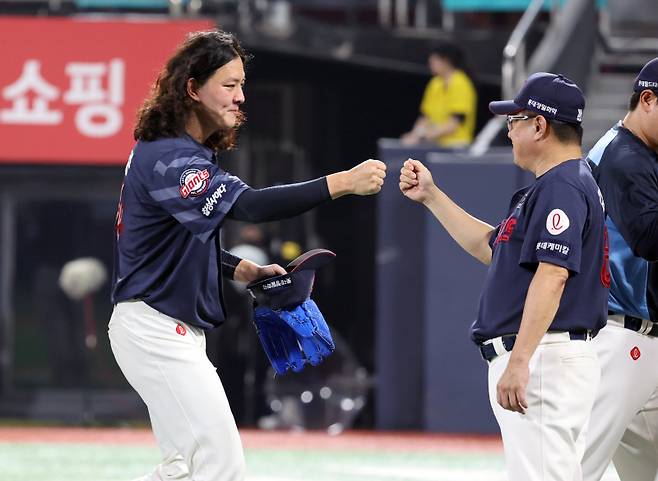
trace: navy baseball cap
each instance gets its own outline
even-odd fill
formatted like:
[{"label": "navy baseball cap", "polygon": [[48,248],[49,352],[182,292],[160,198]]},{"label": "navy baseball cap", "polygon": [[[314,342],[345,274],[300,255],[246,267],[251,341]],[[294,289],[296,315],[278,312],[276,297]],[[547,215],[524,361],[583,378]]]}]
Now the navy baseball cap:
[{"label": "navy baseball cap", "polygon": [[529,76],[514,100],[494,101],[489,103],[489,108],[492,113],[499,115],[515,114],[523,110],[529,110],[542,115],[547,118],[580,125],[585,104],[585,100],[582,91],[574,82],[560,74],[555,74],[543,72],[538,72]]},{"label": "navy baseball cap", "polygon": [[634,92],[640,92],[647,89],[654,90],[654,91],[658,90],[658,57],[646,63],[636,78],[634,84]]},{"label": "navy baseball cap", "polygon": [[247,288],[259,305],[269,307],[273,309],[279,309],[297,306],[309,298],[313,288],[315,274],[315,270],[326,264],[336,256],[334,252],[324,249],[313,249],[298,257],[292,261],[286,266],[287,274],[275,276],[250,283]]}]

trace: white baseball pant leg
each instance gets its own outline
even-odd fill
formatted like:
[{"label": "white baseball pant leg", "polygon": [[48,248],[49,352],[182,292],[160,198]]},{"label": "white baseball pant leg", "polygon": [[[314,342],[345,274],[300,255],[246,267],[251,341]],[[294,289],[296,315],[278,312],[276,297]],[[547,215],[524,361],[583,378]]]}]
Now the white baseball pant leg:
[{"label": "white baseball pant leg", "polygon": [[508,363],[510,354],[506,353],[496,358],[490,363],[488,377],[490,402],[502,434],[507,472],[510,481],[578,481],[582,480],[581,461],[585,446],[585,438],[587,423],[600,377],[599,363],[589,341],[570,341],[568,333],[548,333],[542,339],[529,364],[530,377],[526,392],[528,407],[525,414],[505,410],[497,402],[496,387]]},{"label": "white baseball pant leg", "polygon": [[658,481],[658,391],[656,389],[649,400],[627,428],[613,457],[613,462],[621,481]]},{"label": "white baseball pant leg", "polygon": [[[243,481],[245,472],[244,455],[238,431],[221,382],[205,351],[205,336],[203,331],[159,312],[140,301],[121,302],[114,308],[109,327],[109,335],[113,352],[118,364],[126,378],[148,406],[154,433],[163,455],[163,462],[150,477],[155,481],[183,480],[204,481]],[[186,329],[184,335],[179,334],[176,329],[179,324]]]},{"label": "white baseball pant leg", "polygon": [[[607,325],[592,342],[601,364],[602,379],[596,397],[588,430],[587,445],[583,461],[583,475],[585,481],[600,481],[614,455],[616,469],[622,481],[654,481],[656,466],[656,438],[658,427],[658,414],[656,410],[655,391],[658,386],[658,339],[640,334],[625,328],[618,322],[609,320]],[[653,409],[649,404],[643,409],[653,394]]]}]

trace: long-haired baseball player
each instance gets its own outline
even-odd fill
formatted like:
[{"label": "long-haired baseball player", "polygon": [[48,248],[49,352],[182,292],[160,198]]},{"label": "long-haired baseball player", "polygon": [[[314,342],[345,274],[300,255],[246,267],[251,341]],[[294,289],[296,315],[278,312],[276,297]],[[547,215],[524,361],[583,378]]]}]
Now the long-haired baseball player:
[{"label": "long-haired baseball player", "polygon": [[658,481],[658,190],[658,57],[644,65],[635,80],[627,115],[601,138],[588,154],[597,181],[604,196],[608,217],[606,221],[610,237],[611,290],[608,300],[608,323],[593,344],[601,363],[602,379],[592,413],[583,463],[584,481],[599,481],[612,458],[621,481]]},{"label": "long-haired baseball player", "polygon": [[217,155],[234,144],[236,132],[242,121],[240,106],[244,101],[245,53],[234,36],[218,30],[191,34],[165,65],[150,96],[141,108],[134,134],[137,142],[127,163],[117,216],[112,302],[115,306],[108,329],[113,353],[124,375],[147,405],[154,433],[162,453],[162,463],[142,480],[238,481],[244,478],[244,456],[238,432],[220,379],[205,352],[205,332],[223,323],[225,316],[221,277],[247,282],[286,272],[278,265],[261,266],[236,257],[221,248],[221,226],[226,218],[250,222],[270,221],[298,215],[322,203],[346,194],[369,195],[380,191],[385,175],[385,164],[376,160],[368,160],[351,169],[306,182],[255,190],[219,166]]},{"label": "long-haired baseball player", "polygon": [[535,183],[514,194],[506,218],[496,227],[472,217],[450,200],[434,183],[428,169],[415,159],[406,161],[401,171],[400,188],[406,197],[426,205],[461,247],[489,267],[480,301],[479,311],[471,333],[489,367],[489,399],[503,437],[507,470],[511,481],[574,481],[580,479],[580,464],[585,444],[585,429],[600,377],[598,361],[589,341],[604,324],[609,278],[606,259],[605,216],[601,196],[587,163],[581,157],[583,94],[574,83],[559,74],[537,73],[530,76],[514,100],[490,103],[490,110],[496,114],[507,115],[508,135],[512,142],[515,164],[535,175]]}]

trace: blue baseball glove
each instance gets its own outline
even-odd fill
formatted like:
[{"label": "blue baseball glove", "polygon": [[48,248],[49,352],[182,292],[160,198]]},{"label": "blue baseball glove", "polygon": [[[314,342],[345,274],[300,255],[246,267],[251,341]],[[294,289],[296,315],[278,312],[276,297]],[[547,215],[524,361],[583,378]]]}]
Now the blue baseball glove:
[{"label": "blue baseball glove", "polygon": [[287,266],[288,274],[273,277],[250,284],[247,288],[255,300],[254,322],[259,339],[272,366],[278,374],[283,374],[290,369],[296,372],[301,371],[306,364],[317,365],[335,350],[335,346],[328,325],[315,302],[309,297],[312,290],[315,273],[314,269],[322,265],[335,256],[332,252],[320,249],[316,249],[308,252],[296,259]]}]

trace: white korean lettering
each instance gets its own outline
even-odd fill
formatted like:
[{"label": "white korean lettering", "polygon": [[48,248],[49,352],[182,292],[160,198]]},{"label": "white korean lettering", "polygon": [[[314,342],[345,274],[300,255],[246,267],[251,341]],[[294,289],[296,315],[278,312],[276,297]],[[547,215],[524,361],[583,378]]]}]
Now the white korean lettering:
[{"label": "white korean lettering", "polygon": [[[124,102],[125,62],[121,59],[113,59],[109,63],[95,62],[91,63],[77,62],[71,62],[66,65],[65,70],[70,79],[70,87],[63,97],[65,103],[73,105],[81,105],[76,114],[75,119],[76,127],[83,135],[94,138],[108,137],[117,134],[123,125],[123,117],[120,107]],[[107,88],[103,89],[103,81],[105,77]]]},{"label": "white korean lettering", "polygon": [[59,96],[59,89],[47,82],[41,75],[41,64],[39,60],[31,59],[25,62],[21,75],[17,81],[2,90],[2,97],[12,103],[12,108],[0,110],[0,122],[11,124],[56,125],[62,122],[62,112],[49,109],[49,102],[55,101]]}]

